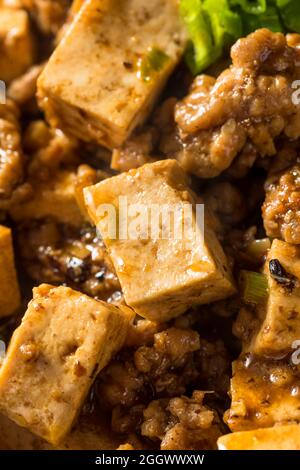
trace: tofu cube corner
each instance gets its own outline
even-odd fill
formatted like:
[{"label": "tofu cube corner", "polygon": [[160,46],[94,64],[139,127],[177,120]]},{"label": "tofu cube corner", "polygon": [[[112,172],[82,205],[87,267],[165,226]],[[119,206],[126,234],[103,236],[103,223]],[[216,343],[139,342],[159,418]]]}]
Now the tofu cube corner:
[{"label": "tofu cube corner", "polygon": [[133,317],[131,309],[122,310],[117,307],[101,301],[97,301],[68,287],[55,287],[44,284],[34,289],[34,295],[20,326],[14,331],[7,353],[0,371],[0,411],[18,424],[55,445],[61,442],[70,430],[78,414],[92,384],[98,372],[103,369],[122,346],[126,338],[128,326]]},{"label": "tofu cube corner", "polygon": [[[126,303],[140,315],[153,321],[165,321],[180,315],[192,305],[207,303],[228,297],[236,291],[225,255],[210,224],[209,217],[205,218],[204,240],[201,231],[196,222],[179,238],[172,231],[172,223],[170,232],[163,234],[162,229],[167,223],[167,218],[176,207],[183,208],[188,204],[192,209],[193,223],[196,218],[195,211],[196,199],[188,187],[187,176],[176,160],[162,160],[105,180],[95,185],[84,189],[86,205],[91,218],[101,233],[114,265],[122,287]],[[151,219],[145,238],[134,238],[127,234],[120,236],[119,232],[114,239],[107,232],[108,218],[103,216],[103,209],[108,205],[114,209],[118,218],[121,212],[121,197],[126,197],[129,225],[136,222],[134,212],[130,218],[130,212],[137,204],[141,204]],[[151,222],[160,211],[162,219],[158,224],[159,230],[152,237],[152,232],[155,224]],[[166,207],[167,213],[163,213]],[[116,224],[120,226],[120,220]]]},{"label": "tofu cube corner", "polygon": [[138,125],[142,125],[149,115],[155,102],[182,55],[186,44],[186,32],[181,22],[177,0],[150,0],[88,0],[80,9],[38,80],[38,94],[41,105],[45,110],[48,121],[54,126],[85,141],[94,141],[110,149],[120,146]]},{"label": "tofu cube corner", "polygon": [[231,433],[223,436],[218,440],[218,449],[221,450],[300,450],[300,424],[290,424],[292,425],[277,426],[269,428],[265,428],[248,431]]},{"label": "tofu cube corner", "polygon": [[0,318],[13,314],[20,307],[21,301],[19,286],[15,266],[12,238],[11,230],[8,228],[0,225]]}]

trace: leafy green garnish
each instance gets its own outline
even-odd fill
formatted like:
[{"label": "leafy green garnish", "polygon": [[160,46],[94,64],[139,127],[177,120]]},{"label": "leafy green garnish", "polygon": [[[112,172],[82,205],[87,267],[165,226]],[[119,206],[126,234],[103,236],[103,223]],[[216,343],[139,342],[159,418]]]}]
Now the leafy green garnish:
[{"label": "leafy green garnish", "polygon": [[300,0],[180,0],[180,13],[187,28],[190,40],[186,51],[186,62],[194,74],[200,73],[222,56],[223,52],[227,49],[240,37],[245,36],[259,28],[268,28],[275,32],[300,32]]},{"label": "leafy green garnish", "polygon": [[213,41],[218,53],[222,54],[223,47],[240,37],[242,33],[242,24],[239,15],[235,12],[230,10],[228,0],[219,0],[217,4],[215,0],[204,0],[203,4],[206,12],[210,20],[211,29],[213,38]]},{"label": "leafy green garnish", "polygon": [[157,47],[152,47],[149,52],[141,61],[139,66],[141,78],[145,81],[150,81],[154,73],[158,73],[164,66],[169,59],[169,56],[163,51]]},{"label": "leafy green garnish", "polygon": [[206,15],[201,0],[182,0],[180,3],[180,12],[188,30],[190,41],[187,48],[186,57],[186,61],[193,73],[196,74],[199,70],[203,70],[216,60],[216,55],[213,49],[212,39],[209,22],[209,19]]},{"label": "leafy green garnish", "polygon": [[189,34],[190,42],[187,49],[186,60],[193,73],[197,73],[206,68],[220,57],[223,52],[224,45],[230,44],[242,34],[242,25],[241,20],[238,14],[230,10],[228,0],[189,0],[180,0],[180,13],[186,25]]},{"label": "leafy green garnish", "polygon": [[248,14],[244,14],[242,17],[244,33],[246,35],[258,29],[263,28],[267,28],[274,32],[284,32],[285,30],[280,17],[278,11],[275,6],[267,6],[266,11],[260,15]]},{"label": "leafy green garnish", "polygon": [[280,13],[283,22],[287,30],[300,33],[300,4],[299,0],[277,0],[276,3]]},{"label": "leafy green garnish", "polygon": [[251,14],[258,15],[266,12],[267,6],[267,0],[230,0],[230,5],[233,6],[240,6],[245,13]]}]

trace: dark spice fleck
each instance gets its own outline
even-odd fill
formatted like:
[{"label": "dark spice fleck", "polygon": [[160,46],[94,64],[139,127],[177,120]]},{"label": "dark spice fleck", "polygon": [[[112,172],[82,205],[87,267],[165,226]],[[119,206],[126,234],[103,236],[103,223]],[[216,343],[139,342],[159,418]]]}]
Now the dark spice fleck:
[{"label": "dark spice fleck", "polygon": [[123,62],[124,67],[129,70],[131,70],[133,68],[133,64],[130,62]]},{"label": "dark spice fleck", "polygon": [[105,276],[105,269],[103,269],[99,271],[95,274],[95,278],[99,281],[100,281],[104,280]]},{"label": "dark spice fleck", "polygon": [[77,377],[81,377],[87,373],[86,369],[82,365],[79,361],[77,359],[74,365],[74,373]]},{"label": "dark spice fleck", "polygon": [[289,288],[293,289],[295,285],[295,277],[292,275],[286,272],[286,271],[283,267],[278,259],[271,259],[269,263],[269,270],[271,275],[274,280],[280,284]]}]

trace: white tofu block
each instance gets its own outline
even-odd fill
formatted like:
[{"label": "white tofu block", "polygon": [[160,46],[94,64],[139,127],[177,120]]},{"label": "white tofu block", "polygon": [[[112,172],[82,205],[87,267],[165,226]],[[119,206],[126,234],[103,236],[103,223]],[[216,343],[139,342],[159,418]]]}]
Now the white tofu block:
[{"label": "white tofu block", "polygon": [[157,98],[182,55],[186,42],[186,35],[179,16],[177,0],[152,0],[148,2],[144,0],[87,0],[79,11],[64,37],[50,59],[38,81],[38,93],[41,105],[45,110],[49,121],[55,127],[60,127],[66,132],[86,141],[95,141],[109,148],[120,146],[137,126],[146,120]]},{"label": "white tofu block", "polygon": [[222,436],[218,441],[218,446],[219,450],[300,450],[300,425],[294,424],[293,425],[277,426],[271,428],[259,429],[251,431],[241,432],[234,433]]},{"label": "white tofu block", "polygon": [[6,357],[0,370],[0,411],[21,426],[25,427],[54,445],[59,444],[71,429],[89,390],[98,372],[103,369],[122,346],[126,338],[128,325],[133,313],[127,309],[123,311],[116,307],[96,300],[66,287],[53,287],[45,284],[34,289],[34,295],[20,326],[13,334]]},{"label": "white tofu block", "polygon": [[2,414],[0,414],[0,450],[90,450],[115,450],[120,443],[120,439],[117,439],[115,435],[109,430],[109,426],[106,420],[96,423],[91,420],[87,421],[80,417],[73,428],[63,441],[62,443],[54,447],[43,439],[38,437],[25,428],[18,425]]},{"label": "white tofu block", "polygon": [[163,234],[162,229],[167,226],[168,217],[163,215],[160,224],[160,231],[153,234],[154,224],[149,223],[146,228],[148,233],[136,239],[130,233],[130,225],[138,222],[138,216],[128,217],[129,230],[124,236],[118,232],[114,238],[107,233],[108,218],[103,214],[103,204],[108,204],[115,209],[116,215],[120,213],[120,196],[126,197],[127,207],[133,209],[135,204],[142,204],[151,218],[165,206],[172,211],[176,206],[183,207],[188,203],[195,223],[195,207],[196,200],[187,185],[187,177],[176,160],[164,160],[143,166],[139,168],[105,180],[95,185],[84,189],[85,200],[89,214],[101,233],[112,260],[121,284],[126,302],[140,315],[154,321],[163,321],[180,315],[192,305],[206,303],[225,298],[233,294],[235,290],[226,258],[207,217],[205,221],[205,242],[200,228],[196,224],[179,238],[172,230],[173,224],[169,224],[170,230]]},{"label": "white tofu block", "polygon": [[[249,348],[252,352],[258,355],[278,355],[290,352],[294,341],[300,340],[300,247],[275,239],[269,252],[264,271],[268,279],[269,295],[267,304],[258,309],[261,317],[261,325],[258,332],[254,337]],[[285,272],[284,277],[287,279],[279,280],[271,276],[269,266],[270,260],[278,260]]]},{"label": "white tofu block", "polygon": [[232,400],[231,407],[225,414],[224,419],[232,432],[244,431],[273,426],[273,425],[300,422],[300,387],[299,389],[298,367],[292,365],[289,359],[277,360],[259,357],[246,353],[241,356],[238,360],[233,362],[233,376],[231,380],[230,395]]},{"label": "white tofu block", "polygon": [[11,231],[9,228],[0,225],[0,318],[15,313],[21,303],[20,291],[15,266],[14,255]]}]

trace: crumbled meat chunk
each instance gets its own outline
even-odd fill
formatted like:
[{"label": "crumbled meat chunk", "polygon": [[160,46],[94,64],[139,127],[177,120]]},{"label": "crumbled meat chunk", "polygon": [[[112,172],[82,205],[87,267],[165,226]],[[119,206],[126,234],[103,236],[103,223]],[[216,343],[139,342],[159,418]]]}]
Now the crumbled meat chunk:
[{"label": "crumbled meat chunk", "polygon": [[249,344],[250,340],[255,332],[258,328],[260,324],[260,321],[254,309],[249,306],[247,307],[242,307],[239,313],[233,326],[233,333],[245,344]]},{"label": "crumbled meat chunk", "polygon": [[141,346],[134,353],[128,361],[128,353],[124,350],[124,355],[106,369],[101,376],[98,389],[99,397],[106,400],[111,406],[121,405],[130,406],[140,401],[142,395],[152,397],[154,393],[158,395],[175,396],[184,393],[188,384],[194,381],[198,374],[194,359],[195,353],[200,347],[199,334],[195,331],[187,329],[170,328],[154,335],[154,346]]},{"label": "crumbled meat chunk", "polygon": [[111,168],[118,171],[123,172],[131,169],[140,167],[146,163],[150,163],[155,160],[150,156],[153,150],[157,137],[157,132],[154,128],[144,129],[142,133],[130,137],[121,148],[115,149],[112,156]]},{"label": "crumbled meat chunk", "polygon": [[270,157],[276,155],[276,137],[282,134],[294,140],[300,136],[299,116],[300,111],[292,98],[293,89],[290,84],[299,77],[299,48],[289,46],[284,35],[261,29],[240,40],[232,47],[231,54],[233,65],[222,73],[217,79],[206,76],[197,77],[188,96],[177,105],[175,117],[178,125],[178,130],[182,143],[182,148],[178,155],[179,160],[186,170],[200,177],[210,178],[216,176],[229,167],[236,157],[244,155],[251,156],[249,164],[257,157]]},{"label": "crumbled meat chunk", "polygon": [[30,176],[45,181],[51,172],[63,166],[74,166],[79,162],[78,155],[78,142],[74,139],[67,136],[58,129],[50,129],[43,120],[37,120],[30,123],[24,134],[24,148],[31,158],[27,171]]},{"label": "crumbled meat chunk", "polygon": [[23,267],[36,282],[64,283],[97,299],[108,300],[116,292],[120,291],[119,283],[102,240],[98,237],[94,228],[88,227],[80,229],[75,229],[69,226],[61,225],[49,220],[42,222],[28,222],[18,228],[18,244]]},{"label": "crumbled meat chunk", "polygon": [[[164,399],[168,402],[170,398],[181,396],[196,385],[211,392],[213,406],[217,404],[223,412],[226,408],[227,403],[221,403],[219,398],[223,399],[229,388],[230,364],[228,353],[221,340],[211,342],[205,339],[199,340],[199,334],[194,330],[188,328],[172,327],[152,334],[154,329],[158,330],[164,326],[142,320],[138,330],[147,335],[142,337],[141,343],[148,343],[148,346],[136,344],[125,344],[125,347],[112,363],[100,374],[97,380],[95,390],[95,408],[104,406],[112,409],[112,425],[115,432],[125,434],[139,431],[143,416],[143,412],[151,400]],[[137,349],[132,349],[133,345]]]},{"label": "crumbled meat chunk", "polygon": [[4,206],[5,202],[11,195],[14,188],[21,180],[23,173],[23,155],[21,146],[21,142],[19,122],[19,112],[14,103],[9,99],[6,104],[0,105],[0,207]]},{"label": "crumbled meat chunk", "polygon": [[84,222],[84,216],[81,212],[76,197],[75,184],[77,180],[77,166],[80,161],[79,154],[78,141],[69,138],[59,130],[48,128],[43,120],[32,121],[25,132],[23,141],[24,149],[29,157],[26,169],[26,178],[24,182],[14,193],[10,203],[9,211],[11,218],[15,221],[39,220],[50,217],[60,222],[80,227]]},{"label": "crumbled meat chunk", "polygon": [[[184,393],[187,382],[191,381],[195,372],[192,358],[195,351],[199,350],[200,344],[198,333],[192,330],[182,330],[175,328],[171,328],[154,335],[154,347],[141,346],[134,354],[134,361],[136,369],[141,373],[149,375],[154,384],[156,393],[167,393],[170,397],[177,394]],[[181,378],[176,374],[176,370],[182,370]]]},{"label": "crumbled meat chunk", "polygon": [[161,323],[154,322],[149,320],[138,318],[137,321],[130,325],[125,345],[128,347],[148,346],[149,344],[153,344],[155,334],[165,329],[165,324]]},{"label": "crumbled meat chunk", "polygon": [[200,381],[202,386],[207,390],[212,391],[221,396],[227,393],[229,387],[230,375],[230,360],[228,352],[223,344],[222,340],[210,341],[201,338],[201,346],[199,351],[196,355],[195,359],[197,366],[197,368],[200,372]]},{"label": "crumbled meat chunk", "polygon": [[288,170],[276,176],[272,175],[266,183],[266,199],[263,206],[263,213],[264,225],[268,236],[275,238],[281,238],[289,243],[300,244],[300,165],[298,163]]},{"label": "crumbled meat chunk", "polygon": [[9,97],[15,101],[20,107],[31,102],[35,99],[36,89],[36,85],[38,77],[42,71],[43,65],[34,65],[24,74],[12,81],[9,87],[8,92]]},{"label": "crumbled meat chunk", "polygon": [[153,440],[161,441],[160,448],[163,450],[207,450],[216,449],[216,441],[222,433],[218,425],[219,421],[215,413],[204,405],[203,406],[204,392],[194,391],[192,398],[188,398],[184,396],[169,399],[164,399],[152,401],[144,411],[144,420],[141,427],[141,434]]}]

